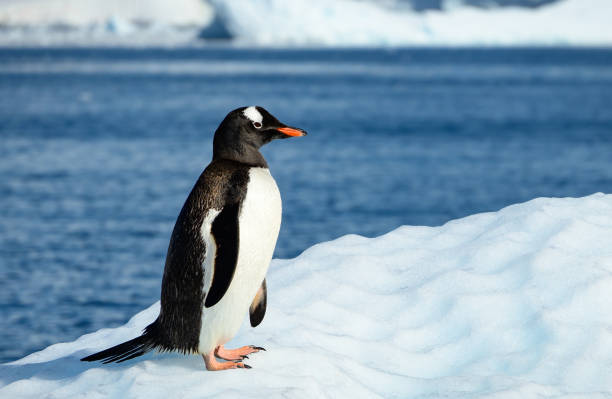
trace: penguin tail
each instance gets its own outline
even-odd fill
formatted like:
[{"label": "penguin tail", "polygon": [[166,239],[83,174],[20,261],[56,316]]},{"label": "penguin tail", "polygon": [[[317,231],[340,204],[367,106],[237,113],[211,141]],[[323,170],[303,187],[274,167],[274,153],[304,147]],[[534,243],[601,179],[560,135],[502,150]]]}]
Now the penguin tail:
[{"label": "penguin tail", "polygon": [[92,362],[93,361],[101,361],[105,364],[113,362],[120,363],[140,356],[154,349],[157,345],[151,328],[155,323],[147,327],[142,335],[138,337],[120,344],[80,359],[82,361]]}]

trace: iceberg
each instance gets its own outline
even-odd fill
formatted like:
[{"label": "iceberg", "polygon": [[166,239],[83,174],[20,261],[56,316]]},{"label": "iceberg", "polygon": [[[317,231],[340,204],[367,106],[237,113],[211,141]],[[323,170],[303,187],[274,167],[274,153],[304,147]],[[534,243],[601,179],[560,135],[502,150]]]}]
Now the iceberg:
[{"label": "iceberg", "polygon": [[88,46],[92,45],[167,46],[174,46],[188,43],[196,37],[201,28],[214,22],[214,9],[206,2],[199,0],[132,0],[128,1],[118,0],[0,0],[0,45],[9,46],[65,46],[77,45]]},{"label": "iceberg", "polygon": [[290,2],[278,0],[180,0],[171,2],[164,0],[136,1],[106,0],[0,0],[0,46],[70,45],[181,46],[198,46],[220,41],[234,45],[263,47],[314,46],[525,46],[569,45],[574,46],[612,46],[612,26],[609,22],[612,11],[612,2],[605,0],[521,0],[451,0],[428,2],[345,0],[294,0]]},{"label": "iceberg", "polygon": [[474,215],[434,227],[404,226],[376,239],[350,235],[311,247],[295,259],[274,260],[268,275],[268,311],[261,325],[253,330],[246,323],[229,347],[251,344],[263,345],[268,351],[255,354],[248,361],[253,369],[207,372],[199,355],[151,354],[120,364],[105,365],[79,362],[80,357],[134,337],[158,314],[158,302],[135,316],[123,326],[87,334],[73,342],[56,344],[12,363],[0,365],[0,397],[21,398],[60,397],[249,397],[444,397],[462,398],[551,397],[610,397],[612,383],[612,195],[596,194],[581,198],[539,198],[494,212]]},{"label": "iceberg", "polygon": [[563,0],[536,8],[510,7],[479,8],[467,5],[459,1],[451,2],[441,10],[431,10],[416,12],[407,7],[386,7],[376,2],[345,0],[330,2],[323,0],[298,0],[288,3],[282,0],[238,0],[234,1],[212,0],[218,11],[224,15],[230,30],[235,38],[245,44],[272,45],[385,46],[466,46],[521,45],[612,45],[612,24],[608,23],[612,12],[612,2],[605,0]]}]

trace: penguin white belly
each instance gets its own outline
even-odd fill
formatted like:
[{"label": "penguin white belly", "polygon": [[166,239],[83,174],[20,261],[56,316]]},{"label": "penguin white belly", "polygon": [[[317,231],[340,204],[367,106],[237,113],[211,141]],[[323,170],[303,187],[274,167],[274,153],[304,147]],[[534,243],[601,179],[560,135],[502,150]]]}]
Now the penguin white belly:
[{"label": "penguin white belly", "polygon": [[[203,307],[201,328],[199,338],[199,353],[210,353],[216,346],[224,344],[233,338],[238,331],[251,304],[265,277],[272,258],[281,223],[282,207],[280,194],[275,181],[267,168],[251,168],[249,172],[249,181],[239,216],[239,247],[236,269],[228,289],[220,301],[210,308]],[[206,238],[206,258],[204,268],[210,267],[215,255],[214,239],[210,233],[210,226],[218,211],[211,210],[215,216],[205,218],[201,231]],[[207,292],[211,282],[209,276],[204,283],[204,288]],[[210,276],[211,272],[204,274]]]}]

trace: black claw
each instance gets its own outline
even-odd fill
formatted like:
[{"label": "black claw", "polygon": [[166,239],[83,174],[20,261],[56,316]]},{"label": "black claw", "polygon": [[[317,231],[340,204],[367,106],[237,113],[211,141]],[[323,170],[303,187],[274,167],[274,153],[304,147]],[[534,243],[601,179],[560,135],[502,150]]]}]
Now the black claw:
[{"label": "black claw", "polygon": [[266,351],[266,349],[262,347],[255,346],[251,346],[252,349],[261,350]]},{"label": "black claw", "polygon": [[242,359],[248,359],[250,358],[246,355],[242,355]]},{"label": "black claw", "polygon": [[253,368],[252,367],[246,364],[244,364],[244,368],[249,369]]}]

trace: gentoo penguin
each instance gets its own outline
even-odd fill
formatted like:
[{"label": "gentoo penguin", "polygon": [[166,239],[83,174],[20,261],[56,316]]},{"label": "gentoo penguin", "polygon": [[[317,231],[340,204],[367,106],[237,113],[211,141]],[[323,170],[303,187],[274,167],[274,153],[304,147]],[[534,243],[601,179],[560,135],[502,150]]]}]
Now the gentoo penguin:
[{"label": "gentoo penguin", "polygon": [[[169,243],[162,283],[160,313],[156,320],[145,328],[141,336],[81,359],[85,361],[121,362],[134,358],[154,349],[161,351],[176,351],[186,354],[202,354],[207,370],[218,370],[250,367],[241,361],[249,354],[264,349],[256,346],[246,346],[231,350],[224,348],[224,344],[233,338],[239,329],[245,314],[249,310],[251,326],[255,327],[262,321],[266,308],[266,287],[265,276],[272,257],[281,223],[281,197],[277,186],[259,149],[263,145],[275,139],[306,135],[306,131],[283,124],[261,106],[250,106],[237,109],[228,114],[215,132],[213,144],[213,159],[200,176],[188,197],[178,217]],[[221,363],[216,358],[227,360]]]}]

